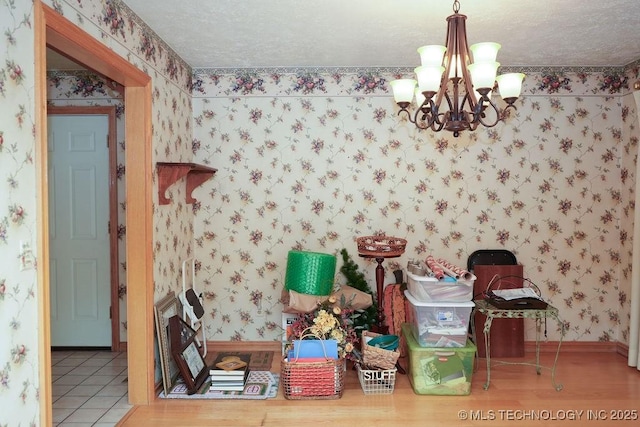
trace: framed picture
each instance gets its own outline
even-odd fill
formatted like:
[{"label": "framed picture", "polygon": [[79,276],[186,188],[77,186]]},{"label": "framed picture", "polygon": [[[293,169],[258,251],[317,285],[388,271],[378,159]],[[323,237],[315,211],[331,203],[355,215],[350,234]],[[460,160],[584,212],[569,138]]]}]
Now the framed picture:
[{"label": "framed picture", "polygon": [[172,291],[155,304],[154,308],[156,328],[160,357],[160,361],[162,374],[163,388],[165,396],[170,392],[180,372],[172,356],[169,337],[169,318],[180,314],[182,310],[178,299]]},{"label": "framed picture", "polygon": [[192,328],[177,315],[169,319],[169,333],[171,342],[172,354],[187,388],[188,394],[193,394],[202,386],[209,373],[204,359],[198,349],[196,342],[196,331]]}]

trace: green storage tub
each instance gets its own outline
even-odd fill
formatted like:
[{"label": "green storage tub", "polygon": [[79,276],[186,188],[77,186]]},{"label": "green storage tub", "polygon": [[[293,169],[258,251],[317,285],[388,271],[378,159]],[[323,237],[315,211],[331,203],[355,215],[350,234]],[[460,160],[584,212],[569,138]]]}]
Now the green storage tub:
[{"label": "green storage tub", "polygon": [[461,348],[445,348],[421,347],[416,340],[413,333],[413,329],[410,324],[404,323],[402,327],[402,332],[408,347],[408,376],[414,392],[421,395],[469,395],[471,391],[471,384],[476,350],[476,346],[468,339],[466,346]]}]

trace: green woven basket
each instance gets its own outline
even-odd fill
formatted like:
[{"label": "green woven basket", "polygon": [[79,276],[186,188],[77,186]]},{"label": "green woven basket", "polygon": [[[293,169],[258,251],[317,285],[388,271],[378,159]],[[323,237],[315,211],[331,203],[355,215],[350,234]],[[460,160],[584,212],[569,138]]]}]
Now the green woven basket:
[{"label": "green woven basket", "polygon": [[288,256],[285,280],[285,289],[295,291],[303,294],[327,296],[332,292],[336,267],[336,257],[330,254],[300,251],[289,251]]}]

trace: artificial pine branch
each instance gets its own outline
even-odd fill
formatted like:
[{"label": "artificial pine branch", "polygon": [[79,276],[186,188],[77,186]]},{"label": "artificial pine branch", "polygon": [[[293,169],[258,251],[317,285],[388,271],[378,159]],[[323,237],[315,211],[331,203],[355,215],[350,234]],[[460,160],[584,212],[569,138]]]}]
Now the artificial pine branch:
[{"label": "artificial pine branch", "polygon": [[369,308],[362,310],[357,310],[353,320],[354,320],[354,327],[360,337],[362,330],[370,330],[372,325],[376,324],[377,318],[377,304],[372,291],[367,282],[363,273],[358,270],[358,266],[349,255],[346,249],[342,248],[341,252],[343,264],[339,271],[345,276],[348,285],[354,288],[372,295],[373,304]]}]

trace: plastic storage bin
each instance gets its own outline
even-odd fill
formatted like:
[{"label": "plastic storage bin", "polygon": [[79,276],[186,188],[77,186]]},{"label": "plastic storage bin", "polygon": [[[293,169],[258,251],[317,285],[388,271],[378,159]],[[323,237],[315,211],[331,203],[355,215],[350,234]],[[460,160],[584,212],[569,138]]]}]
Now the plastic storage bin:
[{"label": "plastic storage bin", "polygon": [[419,302],[406,290],[405,295],[412,308],[410,317],[414,337],[421,347],[464,347],[466,343],[471,312],[475,304],[471,301],[461,302]]},{"label": "plastic storage bin", "polygon": [[473,298],[473,290],[476,277],[472,276],[469,280],[454,279],[448,280],[439,280],[434,277],[426,276],[419,276],[408,271],[406,272],[408,279],[407,288],[413,297],[420,302],[460,302],[471,301]]},{"label": "plastic storage bin", "polygon": [[469,340],[464,348],[421,348],[413,337],[410,324],[403,324],[402,331],[406,338],[408,358],[408,376],[413,389],[416,394],[427,395],[469,395],[471,391],[472,376],[473,372],[476,348],[474,344]]}]

